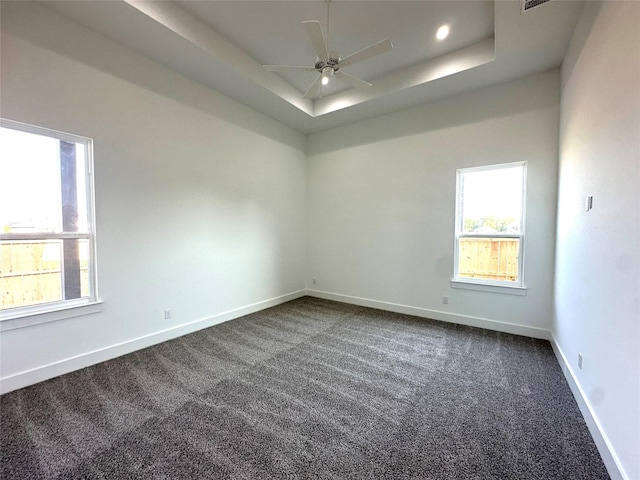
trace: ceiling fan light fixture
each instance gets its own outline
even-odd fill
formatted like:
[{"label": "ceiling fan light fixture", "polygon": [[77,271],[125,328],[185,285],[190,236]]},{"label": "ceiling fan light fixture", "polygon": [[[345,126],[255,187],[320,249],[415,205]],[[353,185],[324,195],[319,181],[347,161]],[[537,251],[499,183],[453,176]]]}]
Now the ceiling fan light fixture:
[{"label": "ceiling fan light fixture", "polygon": [[325,67],[322,71],[322,79],[321,81],[322,85],[327,85],[329,82],[330,77],[333,76],[334,72],[333,68],[329,67]]}]

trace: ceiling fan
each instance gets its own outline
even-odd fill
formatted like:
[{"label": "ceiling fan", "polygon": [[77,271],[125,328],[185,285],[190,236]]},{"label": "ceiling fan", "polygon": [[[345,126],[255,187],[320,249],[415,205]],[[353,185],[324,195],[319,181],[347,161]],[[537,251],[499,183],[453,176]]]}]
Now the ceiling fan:
[{"label": "ceiling fan", "polygon": [[322,85],[326,85],[331,77],[335,77],[355,88],[364,89],[372,86],[372,84],[343,71],[342,68],[389,51],[393,48],[391,41],[386,39],[371,45],[344,58],[340,58],[337,52],[329,50],[329,10],[330,0],[327,0],[327,37],[325,38],[319,21],[312,20],[303,22],[316,55],[314,66],[262,65],[265,69],[276,72],[292,70],[305,71],[315,71],[320,74],[304,94],[304,98],[314,98],[318,93]]}]

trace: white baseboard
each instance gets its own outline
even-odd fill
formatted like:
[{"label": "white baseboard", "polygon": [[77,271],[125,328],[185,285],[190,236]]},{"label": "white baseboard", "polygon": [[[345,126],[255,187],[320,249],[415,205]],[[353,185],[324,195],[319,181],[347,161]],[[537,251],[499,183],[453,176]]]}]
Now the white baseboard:
[{"label": "white baseboard", "polygon": [[307,295],[315,297],[388,311],[405,314],[452,323],[476,327],[495,331],[548,340],[550,339],[550,332],[545,329],[520,325],[477,317],[446,312],[369,299],[322,291],[314,290],[307,290]]},{"label": "white baseboard", "polygon": [[550,342],[554,352],[587,425],[609,474],[612,480],[629,480],[615,452],[594,411],[571,366],[552,332]]},{"label": "white baseboard", "polygon": [[164,330],[72,357],[26,371],[11,375],[0,379],[0,394],[2,394],[68,373],[148,347],[169,340],[221,323],[271,307],[305,296],[307,290],[301,290],[231,310]]}]

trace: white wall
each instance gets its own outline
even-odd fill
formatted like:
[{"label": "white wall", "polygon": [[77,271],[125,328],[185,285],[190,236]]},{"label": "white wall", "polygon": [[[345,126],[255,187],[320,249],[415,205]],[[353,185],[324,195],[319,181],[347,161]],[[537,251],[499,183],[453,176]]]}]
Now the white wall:
[{"label": "white wall", "polygon": [[[640,479],[640,296],[640,72],[640,2],[588,2],[577,28],[562,67],[562,87],[557,251],[553,334],[569,365],[570,380],[577,383],[614,454],[613,460],[628,479]],[[585,212],[583,206],[586,195],[593,195],[593,210]],[[583,369],[577,367],[578,352],[583,353]]]},{"label": "white wall", "polygon": [[[547,337],[551,322],[559,115],[559,70],[555,70],[526,78],[310,136],[308,150],[309,265],[308,284],[318,295],[454,321],[541,337]],[[526,296],[452,289],[456,168],[515,162],[528,161],[525,274]],[[449,305],[442,305],[442,296],[449,296]]]},{"label": "white wall", "polygon": [[[274,303],[259,303],[305,292],[306,137],[179,75],[34,3],[2,2],[2,81],[1,114],[6,118],[94,138],[99,290],[103,305],[98,313],[2,332],[0,341],[3,389],[10,389],[95,361],[203,326],[207,322],[153,336],[158,332],[199,320],[219,321],[247,311]],[[172,308],[173,320],[164,321],[163,309]]]}]

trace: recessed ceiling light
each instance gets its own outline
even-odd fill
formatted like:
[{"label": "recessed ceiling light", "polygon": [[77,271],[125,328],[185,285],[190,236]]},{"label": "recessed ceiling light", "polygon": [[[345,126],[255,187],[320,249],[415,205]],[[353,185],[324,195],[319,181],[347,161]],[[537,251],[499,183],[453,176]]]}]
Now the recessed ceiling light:
[{"label": "recessed ceiling light", "polygon": [[437,30],[436,37],[438,40],[442,40],[446,38],[449,34],[450,29],[448,25],[443,25]]}]

